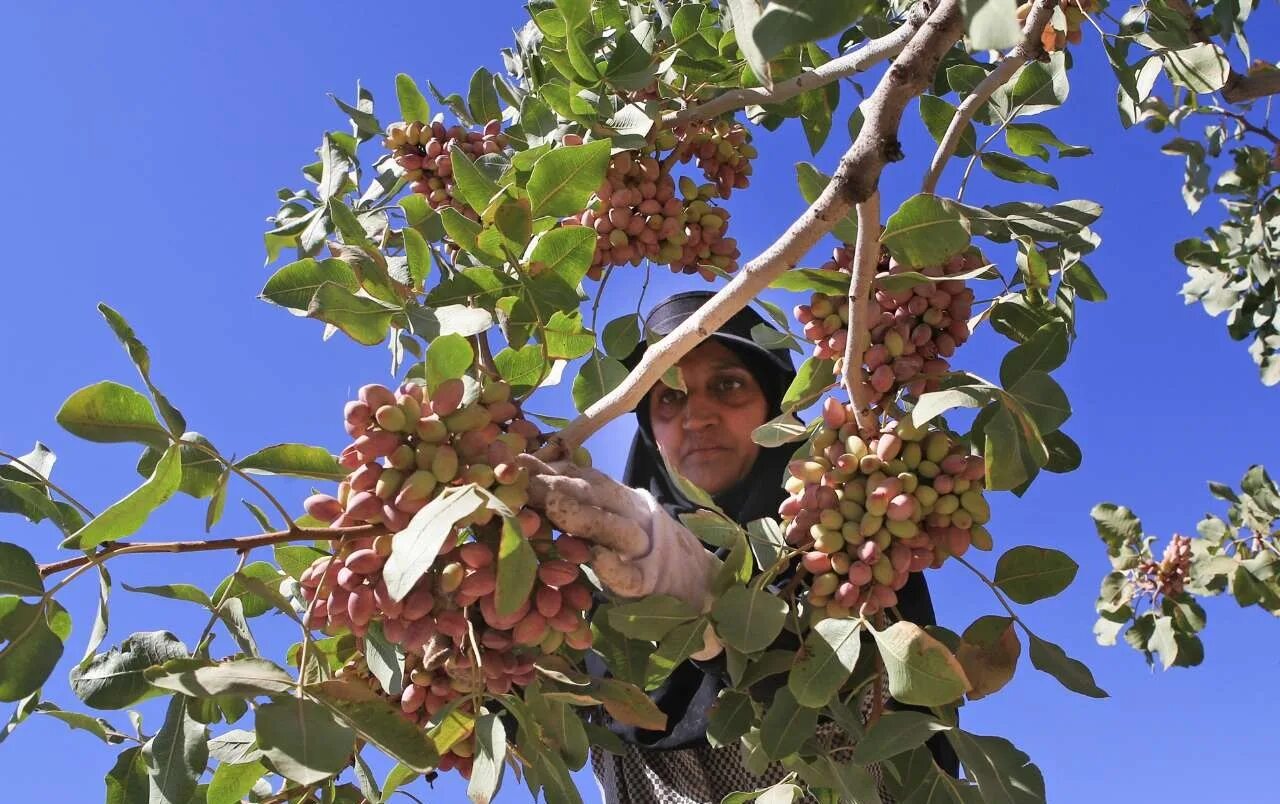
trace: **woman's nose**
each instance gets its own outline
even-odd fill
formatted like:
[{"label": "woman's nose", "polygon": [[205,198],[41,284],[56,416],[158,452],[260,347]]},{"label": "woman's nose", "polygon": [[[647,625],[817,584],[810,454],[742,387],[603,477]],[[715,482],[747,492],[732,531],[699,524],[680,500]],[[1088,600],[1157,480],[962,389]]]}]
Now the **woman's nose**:
[{"label": "woman's nose", "polygon": [[683,426],[687,429],[693,430],[706,428],[715,424],[718,417],[715,403],[702,393],[690,392],[687,397]]}]

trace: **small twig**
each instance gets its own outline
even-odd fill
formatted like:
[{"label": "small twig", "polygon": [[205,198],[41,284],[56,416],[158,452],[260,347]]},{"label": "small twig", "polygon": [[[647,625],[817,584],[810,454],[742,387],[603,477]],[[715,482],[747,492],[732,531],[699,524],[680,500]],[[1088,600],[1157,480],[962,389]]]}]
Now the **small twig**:
[{"label": "small twig", "polygon": [[80,556],[40,566],[40,575],[46,577],[59,572],[87,567],[123,554],[204,552],[229,549],[244,550],[291,541],[318,540],[334,541],[347,537],[378,536],[387,532],[384,525],[362,525],[343,528],[298,528],[292,531],[277,531],[249,536],[205,540],[138,543],[114,542],[92,555]]},{"label": "small twig", "polygon": [[95,517],[91,510],[79,502],[63,489],[55,484],[47,477],[39,473],[36,469],[25,462],[19,457],[0,450],[0,458],[5,458],[24,469],[42,484],[51,490],[57,493],[78,509],[83,514],[91,519]]},{"label": "small twig", "polygon": [[1223,109],[1220,109],[1216,112],[1221,115],[1232,119],[1236,121],[1246,130],[1264,137],[1276,145],[1280,145],[1280,137],[1273,133],[1267,128],[1256,125],[1247,119],[1243,114]]},{"label": "small twig", "polygon": [[880,254],[880,193],[875,192],[865,201],[857,206],[858,230],[853,260],[854,274],[848,295],[848,326],[844,359],[844,383],[854,410],[854,418],[863,437],[873,435],[877,428],[876,418],[871,411],[870,388],[865,374],[864,355],[870,340],[870,321],[865,320]]},{"label": "small twig", "polygon": [[1008,82],[1023,64],[1043,51],[1040,41],[1040,35],[1058,4],[1057,0],[1036,0],[1023,28],[1023,38],[959,105],[936,151],[922,184],[922,193],[935,193],[944,168],[958,146],[968,125],[979,107],[985,104],[996,90]]},{"label": "small twig", "polygon": [[988,586],[1001,604],[1009,614],[1012,619],[1020,624],[1030,634],[1030,630],[1012,608],[1003,594],[993,581],[981,571],[961,557],[957,556],[952,556],[953,559],[966,567]]},{"label": "small twig", "polygon": [[[884,709],[884,683],[885,667],[881,654],[877,650],[876,657],[876,674],[874,678],[872,708],[868,718],[868,726],[874,725],[882,716]],[[874,616],[876,629],[885,629],[885,616],[883,612],[879,612]]]},{"label": "small twig", "polygon": [[[204,628],[194,644],[199,648],[211,632],[218,619],[218,611],[229,596],[234,584],[234,580],[227,584],[213,604],[211,610],[211,615]],[[238,563],[232,574],[233,577],[241,572],[247,560],[250,550],[246,549],[239,553]]]},{"label": "small twig", "polygon": [[748,106],[777,104],[796,96],[863,71],[880,62],[893,58],[904,49],[923,21],[923,15],[912,13],[906,22],[885,36],[870,40],[858,49],[787,81],[774,85],[773,89],[751,88],[730,90],[710,100],[679,111],[665,114],[661,122],[663,127],[670,128],[693,122],[713,119],[726,112]]},{"label": "small twig", "polygon": [[492,352],[488,336],[488,329],[473,336],[475,341],[475,346],[477,357],[477,364],[484,373],[495,378],[501,377],[493,360]]}]

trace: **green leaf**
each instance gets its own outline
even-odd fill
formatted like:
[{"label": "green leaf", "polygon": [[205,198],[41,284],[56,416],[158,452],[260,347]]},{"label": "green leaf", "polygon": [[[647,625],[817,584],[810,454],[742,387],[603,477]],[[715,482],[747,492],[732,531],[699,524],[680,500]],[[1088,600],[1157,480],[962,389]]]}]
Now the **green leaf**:
[{"label": "green leaf", "polygon": [[299,444],[283,443],[264,448],[238,461],[234,466],[252,474],[281,475],[321,480],[343,480],[349,473],[338,464],[336,458],[323,448]]},{"label": "green leaf", "polygon": [[142,746],[126,749],[119,755],[115,764],[104,778],[106,789],[105,804],[151,804],[150,787],[146,764],[142,755]]},{"label": "green leaf", "polygon": [[150,402],[141,394],[129,387],[109,381],[103,381],[76,391],[65,401],[56,415],[56,420],[62,427],[80,438],[99,443],[118,443],[137,442],[164,449],[169,443],[169,435],[156,418]]},{"label": "green leaf", "polygon": [[851,675],[858,659],[861,645],[861,622],[854,619],[826,619],[817,623],[806,638],[800,653],[790,671],[788,678],[788,686],[798,702],[804,706],[820,708],[826,705]]},{"label": "green leaf", "polygon": [[945,734],[966,769],[966,776],[977,782],[984,804],[1028,804],[1046,801],[1043,776],[1027,755],[1003,738],[977,735],[953,728]]},{"label": "green leaf", "polygon": [[269,588],[276,588],[283,576],[276,567],[266,561],[256,561],[247,565],[239,572],[225,578],[215,590],[212,598],[224,603],[230,597],[239,598],[243,602],[245,616],[251,618],[263,615],[273,608],[272,603],[244,581],[256,581]]},{"label": "green leaf", "polygon": [[417,121],[425,124],[430,122],[431,118],[430,105],[417,86],[413,78],[405,73],[398,73],[395,79],[396,91],[403,121],[407,123]]},{"label": "green leaf", "polygon": [[617,632],[632,639],[655,641],[663,639],[676,627],[697,619],[698,615],[685,601],[666,595],[651,595],[643,599],[613,606],[607,610],[607,623]]},{"label": "green leaf", "polygon": [[1061,387],[1046,372],[1034,370],[1026,373],[1013,385],[1006,389],[1020,404],[1034,423],[1040,434],[1055,432],[1071,415],[1070,403]]},{"label": "green leaf", "polygon": [[535,583],[539,561],[529,541],[523,536],[520,524],[515,518],[507,517],[503,520],[502,533],[497,556],[497,586],[495,596],[495,607],[499,615],[505,617],[515,613],[529,598]]},{"label": "green leaf", "polygon": [[911,711],[889,711],[882,714],[880,718],[855,745],[851,758],[856,764],[867,764],[886,760],[922,745],[937,732],[946,731],[950,728],[928,714]]},{"label": "green leaf", "polygon": [[385,637],[381,622],[376,621],[371,623],[365,637],[364,653],[369,669],[383,691],[392,696],[400,696],[404,685],[403,677],[404,673],[405,655],[398,645],[390,643]]},{"label": "green leaf", "polygon": [[1006,355],[1000,366],[1001,383],[1007,389],[1018,383],[1024,376],[1033,371],[1049,372],[1059,367],[1065,362],[1070,345],[1067,328],[1062,322],[1055,320],[1042,326],[1025,342],[1017,346]]},{"label": "green leaf", "polygon": [[979,158],[983,167],[997,177],[1008,181],[1020,183],[1032,183],[1047,186],[1057,190],[1058,186],[1056,178],[1050,174],[1035,169],[1018,159],[1007,155],[994,152],[983,152]]},{"label": "green leaf", "polygon": [[46,715],[62,722],[72,729],[84,731],[93,735],[106,743],[112,744],[124,741],[128,738],[103,718],[96,718],[80,712],[62,710],[52,703],[48,702],[40,702],[34,709],[32,713]]},{"label": "green leaf", "polygon": [[641,336],[640,329],[641,321],[639,316],[633,313],[618,318],[608,323],[602,331],[601,340],[605,353],[610,357],[620,361],[628,357],[635,349],[639,345]]},{"label": "green leaf", "polygon": [[783,688],[778,690],[761,723],[760,738],[761,746],[768,757],[774,760],[789,756],[797,751],[804,742],[814,734],[817,724],[818,710],[802,706],[796,699],[789,688]]},{"label": "green leaf", "polygon": [[[387,700],[365,685],[353,681],[330,680],[306,687],[306,693],[321,703],[347,724],[360,736],[399,762],[419,772],[426,772],[435,766],[439,758],[422,729],[404,718],[398,707],[392,707]],[[350,744],[344,748],[349,752]]]},{"label": "green leaf", "polygon": [[803,409],[816,402],[819,397],[836,382],[834,367],[834,360],[810,357],[801,364],[795,379],[784,393],[781,406],[783,412],[792,412]]},{"label": "green leaf", "polygon": [[176,695],[171,698],[162,728],[142,747],[142,754],[151,783],[151,803],[156,804],[188,804],[194,794],[198,778],[203,774],[208,758],[207,729],[188,715],[186,701],[182,695]]},{"label": "green leaf", "polygon": [[250,698],[262,695],[279,695],[292,689],[296,682],[287,672],[272,662],[262,658],[241,658],[219,663],[195,667],[181,667],[181,662],[162,665],[156,671],[146,674],[146,678],[155,686],[197,698],[205,698],[222,695]]},{"label": "green leaf", "polygon": [[809,43],[839,34],[869,11],[871,4],[868,0],[769,0],[751,33],[763,59],[770,60],[791,45]]},{"label": "green leaf", "polygon": [[909,414],[914,427],[921,427],[948,410],[958,407],[972,408],[983,407],[996,397],[998,390],[991,386],[974,384],[956,387],[941,391],[930,392],[921,396]]},{"label": "green leaf", "polygon": [[350,290],[336,282],[326,281],[317,289],[307,308],[307,316],[335,326],[357,342],[369,346],[380,344],[386,339],[393,315],[398,311],[374,299],[356,295]]},{"label": "green leaf", "polygon": [[1006,144],[1015,155],[1027,157],[1035,156],[1047,161],[1050,156],[1046,144],[1058,150],[1058,155],[1063,158],[1084,156],[1092,153],[1092,149],[1084,146],[1072,146],[1063,142],[1047,127],[1041,124],[1023,123],[1010,123],[1005,130]]},{"label": "green leaf", "polygon": [[145,678],[144,671],[154,665],[160,665],[170,660],[189,656],[187,648],[177,637],[166,631],[151,631],[132,634],[115,647],[72,669],[70,679],[72,689],[83,702],[96,709],[123,709],[159,693]]},{"label": "green leaf", "polygon": [[994,582],[1008,597],[1021,604],[1027,604],[1056,595],[1067,588],[1074,579],[1079,565],[1063,552],[1054,549],[1029,546],[1019,546],[1008,551],[998,560]]},{"label": "green leaf", "polygon": [[809,433],[809,427],[795,417],[794,413],[785,413],[756,428],[752,433],[752,441],[760,446],[768,448],[779,446],[801,440]]},{"label": "green leaf", "polygon": [[965,28],[968,39],[968,48],[975,51],[992,49],[1003,50],[1011,48],[1021,40],[1021,28],[1015,15],[1016,0],[962,0],[961,7],[965,21]]},{"label": "green leaf", "polygon": [[450,143],[449,150],[457,194],[463,202],[478,212],[482,212],[488,207],[490,200],[499,190],[498,185],[476,166],[466,153],[455,143]]},{"label": "green leaf", "polygon": [[432,563],[459,520],[472,513],[485,503],[485,498],[479,494],[475,485],[448,488],[417,513],[406,528],[394,535],[391,554],[383,568],[383,578],[393,599],[400,600],[404,598]]},{"label": "green leaf", "polygon": [[238,804],[252,789],[255,783],[266,774],[266,767],[259,761],[255,760],[251,762],[237,764],[221,763],[215,770],[206,793],[206,804]]},{"label": "green leaf", "polygon": [[779,634],[785,622],[788,609],[786,601],[766,591],[743,586],[736,586],[729,589],[715,601],[711,612],[716,624],[716,634],[727,644],[745,653],[752,653],[767,648]]},{"label": "green leaf", "polygon": [[701,617],[696,620],[677,626],[664,636],[657,647],[650,655],[644,681],[644,688],[648,690],[655,689],[670,677],[671,673],[694,653],[704,649],[704,634],[708,623],[707,619]]},{"label": "green leaf", "polygon": [[546,272],[559,276],[570,286],[577,286],[591,266],[594,257],[596,235],[590,227],[570,226],[552,229],[539,235],[528,255],[526,262],[532,267],[537,263],[540,267],[536,272],[539,276]]},{"label": "green leaf", "polygon": [[[194,432],[183,433],[179,444],[181,455],[182,478],[178,490],[197,499],[211,497],[216,491],[221,476],[224,470],[221,463],[216,456],[217,452],[211,442],[201,434]],[[163,455],[163,451],[148,447],[140,458],[136,467],[139,474],[144,478],[150,476]]]},{"label": "green leaf", "polygon": [[493,713],[480,717],[477,721],[475,731],[475,744],[476,750],[471,775],[467,789],[468,797],[474,804],[489,804],[497,793],[504,774],[507,735],[502,719]]},{"label": "green leaf", "polygon": [[194,585],[182,583],[175,584],[135,587],[126,584],[122,585],[127,591],[154,595],[166,598],[196,603],[207,608],[212,608],[212,602],[206,593]]},{"label": "green leaf", "polygon": [[[799,161],[796,165],[797,182],[802,196],[809,205],[813,204],[830,183],[831,177],[820,171],[812,164]],[[836,223],[831,232],[838,239],[846,243],[854,243],[857,237],[857,226],[855,212],[850,212]],[[795,269],[781,275],[775,282],[775,286],[791,290],[797,289],[778,284],[790,275],[797,273]],[[849,280],[849,275],[845,274],[844,288],[840,293],[847,293]]]},{"label": "green leaf", "polygon": [[1231,73],[1230,62],[1220,46],[1205,41],[1183,49],[1162,51],[1157,54],[1164,65],[1165,72],[1175,85],[1185,87],[1196,93],[1204,94],[1215,92],[1224,87]]},{"label": "green leaf", "polygon": [[1031,421],[1012,412],[1009,405],[1019,403],[1006,397],[987,422],[984,432],[984,455],[987,470],[986,485],[988,490],[1003,490],[1016,489],[1034,476],[1040,466],[1047,462],[1048,456],[1043,444]]},{"label": "green leaf", "polygon": [[504,348],[494,356],[494,364],[502,378],[511,385],[513,397],[522,397],[528,394],[542,382],[550,370],[550,365],[544,356],[543,349],[535,344],[528,344],[518,349]]},{"label": "green leaf", "polygon": [[610,156],[610,140],[603,139],[579,146],[561,146],[550,151],[535,164],[527,185],[533,216],[538,217],[546,215],[561,217],[581,212],[591,196],[603,183]]},{"label": "green leaf", "polygon": [[766,89],[772,89],[772,79],[768,59],[755,42],[754,29],[762,15],[758,0],[726,0],[725,4],[728,9],[737,45],[752,72]]},{"label": "green leaf", "polygon": [[235,729],[209,739],[210,757],[222,763],[235,764],[250,762],[257,760],[262,756],[262,752],[257,747],[256,737],[252,732],[239,729]]},{"label": "green leaf", "polygon": [[750,729],[755,717],[754,706],[749,694],[730,688],[722,690],[710,713],[707,737],[713,748],[733,744]]},{"label": "green leaf", "polygon": [[39,567],[29,552],[16,544],[0,542],[0,595],[38,596],[44,594],[44,584],[39,572]]},{"label": "green leaf", "polygon": [[305,316],[315,293],[325,282],[333,282],[352,292],[359,290],[359,282],[355,273],[346,261],[338,259],[329,259],[318,261],[309,257],[284,266],[274,273],[260,292],[259,297],[269,302],[285,308],[299,316]]},{"label": "green leaf", "polygon": [[627,368],[619,361],[595,352],[580,366],[578,375],[574,379],[572,386],[572,394],[575,407],[579,413],[583,412],[621,384],[629,374]]},{"label": "green leaf", "polygon": [[[1019,108],[1018,114],[1029,115],[1055,108],[1066,101],[1069,90],[1069,83],[1066,75],[1065,58],[1061,51],[1051,55],[1048,63],[1034,61],[1028,62],[1017,72],[1011,87],[1007,91],[1007,102],[1010,109]],[[1004,94],[1003,90],[996,93],[997,99]]]},{"label": "green leaf", "polygon": [[616,678],[605,678],[594,681],[591,687],[591,695],[599,700],[611,717],[620,722],[650,730],[663,731],[667,726],[667,716],[639,686]]},{"label": "green leaf", "polygon": [[596,339],[595,335],[584,327],[581,313],[575,310],[571,314],[560,311],[553,313],[542,334],[550,358],[562,360],[571,360],[581,357],[594,349]]},{"label": "green leaf", "polygon": [[781,274],[771,283],[769,287],[795,292],[817,292],[830,295],[847,296],[852,278],[851,274],[836,270],[810,269],[791,269]]},{"label": "green leaf", "polygon": [[146,386],[152,395],[164,419],[171,431],[180,433],[186,430],[186,422],[184,417],[154,385],[150,376],[150,355],[145,345],[139,340],[131,327],[121,314],[104,303],[98,303],[98,309],[126,350],[137,368]]},{"label": "green leaf", "polygon": [[970,236],[964,219],[957,210],[936,196],[922,193],[909,198],[888,219],[880,240],[898,262],[909,267],[921,267],[937,265],[968,247]]},{"label": "green leaf", "polygon": [[1042,639],[1028,632],[1030,643],[1030,658],[1034,667],[1056,678],[1063,686],[1072,691],[1092,698],[1105,698],[1109,695],[1097,686],[1090,670],[1086,665],[1068,656],[1060,646]]},{"label": "green leaf", "polygon": [[462,377],[475,360],[475,352],[469,340],[461,335],[452,334],[439,336],[428,347],[426,358],[426,377],[429,391],[434,391],[445,379],[456,379]]},{"label": "green leaf", "polygon": [[941,706],[954,702],[971,687],[956,657],[940,642],[914,623],[900,621],[881,631],[873,631],[886,671],[891,696],[901,703],[924,706]]},{"label": "green leaf", "polygon": [[354,748],[355,732],[336,721],[325,707],[308,699],[280,696],[255,709],[255,730],[259,746],[274,770],[289,780],[306,785],[315,784],[341,771]]},{"label": "green leaf", "polygon": [[468,97],[468,110],[473,120],[480,124],[495,120],[501,120],[502,115],[498,96],[493,83],[493,75],[486,69],[482,67],[474,72],[470,79]]},{"label": "green leaf", "polygon": [[35,692],[42,686],[54,669],[63,652],[63,645],[70,631],[70,617],[62,607],[53,601],[29,604],[13,596],[0,597],[0,642],[6,643],[0,649],[0,701],[12,702],[20,700]]},{"label": "green leaf", "polygon": [[[928,94],[920,96],[920,113],[923,121],[930,134],[936,142],[941,142],[957,110],[956,106],[941,98]],[[971,156],[977,149],[975,130],[971,122],[966,122],[964,129],[955,149],[954,156],[964,158]],[[1011,12],[1008,19],[1014,19]]]},{"label": "green leaf", "polygon": [[168,447],[151,476],[138,488],[122,499],[113,504],[80,529],[64,540],[61,546],[65,548],[87,550],[105,542],[119,539],[134,533],[144,525],[152,512],[170,498],[178,489],[181,479],[180,448],[176,444]]}]

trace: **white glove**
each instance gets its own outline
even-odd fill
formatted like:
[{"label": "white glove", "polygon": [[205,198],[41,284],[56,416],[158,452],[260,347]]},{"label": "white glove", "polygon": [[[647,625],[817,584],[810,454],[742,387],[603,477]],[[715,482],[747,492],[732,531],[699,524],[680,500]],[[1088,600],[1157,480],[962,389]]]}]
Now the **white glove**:
[{"label": "white glove", "polygon": [[668,594],[686,602],[700,612],[709,607],[712,581],[722,562],[687,529],[669,515],[647,491],[631,489],[595,469],[579,467],[569,462],[544,463],[524,454],[516,460],[530,472],[530,505],[542,511],[560,531],[594,542],[592,567],[604,587],[620,597],[636,598],[654,594]]}]

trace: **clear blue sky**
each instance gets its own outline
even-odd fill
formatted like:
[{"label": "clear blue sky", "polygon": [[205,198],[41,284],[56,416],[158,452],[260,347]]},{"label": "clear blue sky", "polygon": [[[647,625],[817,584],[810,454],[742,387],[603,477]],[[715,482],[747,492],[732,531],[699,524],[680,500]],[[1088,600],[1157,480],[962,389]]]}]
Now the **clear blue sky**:
[{"label": "clear blue sky", "polygon": [[[320,338],[321,328],[254,299],[266,278],[261,234],[278,186],[295,186],[323,131],[346,123],[324,93],[352,98],[357,78],[374,91],[384,122],[396,119],[392,78],[400,70],[458,91],[478,64],[501,70],[498,52],[525,17],[516,1],[405,5],[247,2],[213,4],[16,4],[6,10],[0,68],[8,77],[9,189],[0,199],[7,236],[0,321],[0,449],[23,453],[39,438],[59,453],[54,478],[98,511],[136,485],[136,448],[82,443],[56,426],[52,415],[68,393],[103,378],[136,383],[136,373],[93,307],[104,300],[124,313],[151,349],[155,379],[196,428],[227,452],[242,454],[282,440],[341,447],[340,407],[362,383],[387,379],[387,352]],[[1212,503],[1205,480],[1237,481],[1251,462],[1280,462],[1280,442],[1272,422],[1278,391],[1261,387],[1243,346],[1230,341],[1223,326],[1177,296],[1183,277],[1170,246],[1213,222],[1214,208],[1189,219],[1178,195],[1182,164],[1158,153],[1158,137],[1120,129],[1113,106],[1114,84],[1095,38],[1077,49],[1069,110],[1041,116],[1065,141],[1092,145],[1095,157],[1054,164],[1065,198],[1091,198],[1104,204],[1103,249],[1090,260],[1112,300],[1079,310],[1080,341],[1059,375],[1076,412],[1065,428],[1084,448],[1084,466],[1072,476],[1044,476],[1024,498],[992,494],[997,548],[1029,543],[1065,549],[1082,564],[1077,581],[1059,598],[1024,610],[1033,627],[1090,665],[1112,698],[1100,702],[1072,695],[1023,662],[1007,690],[963,710],[966,729],[1009,737],[1042,767],[1053,802],[1113,802],[1140,795],[1164,802],[1274,802],[1258,771],[1275,761],[1271,728],[1280,704],[1260,691],[1273,687],[1277,669],[1275,624],[1262,612],[1211,600],[1203,667],[1153,674],[1130,648],[1098,648],[1091,634],[1093,598],[1108,563],[1087,513],[1095,502],[1111,499],[1134,507],[1151,533],[1189,532]],[[99,802],[115,752],[51,719],[32,718],[0,748],[5,801]],[[123,592],[118,583],[195,582],[209,588],[234,567],[231,555],[209,554],[113,562],[117,585],[109,642],[138,630],[169,629],[190,642],[204,623],[189,606]],[[809,157],[797,124],[758,141],[757,191],[734,196],[732,229],[749,256],[759,252],[801,208],[791,163]],[[942,622],[957,630],[998,605],[964,569],[949,567],[929,578]],[[63,598],[76,618],[75,633],[45,697],[68,707],[78,705],[64,678],[83,649],[97,587],[86,577]],[[906,161],[889,167],[882,182],[889,209],[916,189],[931,146],[913,111],[907,115]],[[204,505],[181,496],[154,518],[140,537],[199,538]],[[961,365],[990,377],[1009,343],[986,329],[962,351]],[[54,558],[57,533],[5,517],[0,538],[25,544],[43,560]],[[620,468],[632,424],[621,420],[591,442],[598,466]],[[965,200],[986,203],[1048,195],[977,177]],[[218,535],[252,534],[254,525],[234,501],[253,492],[237,485]],[[638,272],[618,274],[609,319],[635,303]],[[1280,32],[1271,7],[1251,36],[1264,57]],[[673,277],[656,270],[648,302],[701,281]],[[261,618],[264,640],[277,656],[293,637],[280,623]],[[842,119],[818,164],[831,170],[843,138]],[[568,411],[565,393],[540,394],[534,409]],[[463,801],[460,784],[447,779],[433,800]],[[277,482],[280,494],[300,501],[309,484]],[[510,778],[499,801],[526,800]],[[152,731],[162,716],[153,702],[142,707]],[[952,166],[941,187],[954,192],[960,167]],[[123,711],[106,717],[127,729]]]}]

